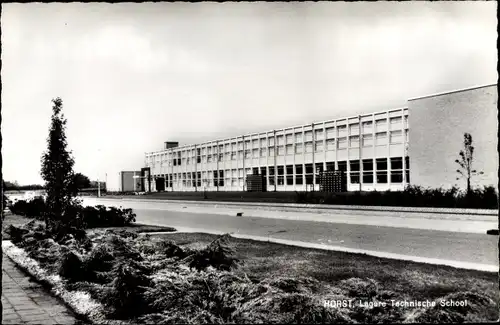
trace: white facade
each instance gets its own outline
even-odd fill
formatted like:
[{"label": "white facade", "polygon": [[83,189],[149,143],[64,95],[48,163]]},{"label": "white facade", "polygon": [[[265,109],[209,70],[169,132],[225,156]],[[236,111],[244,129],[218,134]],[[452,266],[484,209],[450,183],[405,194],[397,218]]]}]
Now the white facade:
[{"label": "white facade", "polygon": [[[308,124],[260,133],[251,134],[227,139],[211,141],[195,145],[190,145],[146,153],[145,166],[151,168],[151,190],[156,191],[154,178],[165,178],[165,191],[245,191],[245,176],[254,172],[265,175],[268,191],[301,191],[314,189],[319,190],[317,178],[321,171],[332,170],[344,170],[347,174],[347,186],[349,191],[402,190],[409,180],[408,137],[408,108],[402,108],[382,112]],[[145,188],[149,188],[146,180]]]}]

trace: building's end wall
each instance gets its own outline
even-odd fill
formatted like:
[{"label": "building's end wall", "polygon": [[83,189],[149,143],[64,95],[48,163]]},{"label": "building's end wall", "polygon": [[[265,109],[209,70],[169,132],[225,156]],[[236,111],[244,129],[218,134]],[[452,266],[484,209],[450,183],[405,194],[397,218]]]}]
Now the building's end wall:
[{"label": "building's end wall", "polygon": [[140,191],[140,179],[135,179],[134,176],[140,176],[141,171],[124,171],[120,173],[120,192]]},{"label": "building's end wall", "polygon": [[463,148],[464,133],[471,133],[475,149],[474,154],[473,168],[485,173],[472,179],[472,186],[492,185],[497,187],[498,181],[497,171],[498,173],[497,132],[498,125],[497,116],[497,104],[498,98],[497,85],[489,86],[452,93],[417,99],[409,101],[409,136],[410,180],[411,184],[435,188],[439,187],[448,188],[454,185],[465,188],[465,179],[456,180],[458,164],[454,161],[459,158],[459,153]]}]

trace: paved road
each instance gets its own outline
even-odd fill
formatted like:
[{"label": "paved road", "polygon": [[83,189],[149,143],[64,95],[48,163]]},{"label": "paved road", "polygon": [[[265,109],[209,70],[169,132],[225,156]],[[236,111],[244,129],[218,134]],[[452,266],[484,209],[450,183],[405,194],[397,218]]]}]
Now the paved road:
[{"label": "paved road", "polygon": [[489,235],[402,228],[321,222],[248,217],[234,217],[225,215],[177,212],[173,211],[143,210],[136,209],[137,222],[151,223],[176,227],[197,228],[209,231],[223,231],[255,236],[269,236],[273,238],[299,241],[346,247],[357,249],[372,250],[397,254],[459,261],[464,262],[484,264],[494,264],[498,261],[497,244],[498,237]]},{"label": "paved road", "polygon": [[[134,205],[123,202],[101,200],[100,204],[119,205],[126,207],[133,207],[137,217],[137,222],[177,227],[202,229],[208,232],[230,232],[243,235],[260,236],[335,246],[397,254],[481,264],[498,265],[498,249],[497,243],[498,237],[479,233],[457,232],[378,225],[355,224],[342,222],[302,220],[294,220],[283,218],[288,212],[280,212],[281,219],[247,216],[237,217],[232,212],[230,216],[225,209],[220,209],[220,213],[213,213],[213,209],[207,208],[195,208],[186,207],[184,211],[169,211],[170,207],[163,203]],[[359,216],[348,216],[360,220],[371,218],[362,211]],[[436,220],[420,220],[421,225],[436,222]],[[450,224],[459,222],[459,220],[446,220]],[[372,217],[372,222],[381,219],[378,217]],[[276,214],[277,212],[267,211]]]}]

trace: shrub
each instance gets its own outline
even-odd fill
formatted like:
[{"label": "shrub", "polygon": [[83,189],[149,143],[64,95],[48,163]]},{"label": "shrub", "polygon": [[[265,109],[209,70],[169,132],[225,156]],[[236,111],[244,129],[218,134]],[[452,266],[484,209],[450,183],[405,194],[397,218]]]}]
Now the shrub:
[{"label": "shrub", "polygon": [[58,274],[71,282],[83,281],[87,279],[87,274],[86,270],[84,266],[83,258],[76,252],[72,250],[68,250],[64,252],[60,261],[59,270]]},{"label": "shrub", "polygon": [[363,299],[370,299],[376,296],[378,292],[378,285],[376,281],[372,279],[350,278],[345,280],[340,281],[339,287],[347,291],[349,296],[358,298]]},{"label": "shrub", "polygon": [[[460,323],[473,321],[477,321],[473,315],[481,312],[481,310],[493,318],[498,318],[498,308],[497,304],[484,294],[467,291],[465,292],[458,292],[450,294],[440,299],[436,300],[436,306],[416,310],[407,317],[404,323]],[[443,306],[439,303],[443,300],[446,301],[460,301],[467,300],[467,306]]]},{"label": "shrub", "polygon": [[18,215],[40,219],[42,219],[44,214],[47,210],[46,206],[45,201],[42,197],[36,197],[28,201],[24,200],[19,200],[11,205],[9,208],[12,213]]},{"label": "shrub", "polygon": [[16,244],[21,242],[23,240],[23,236],[28,233],[30,231],[21,227],[17,227],[12,225],[9,225],[5,231],[10,237],[12,242],[12,243]]},{"label": "shrub", "polygon": [[114,207],[107,208],[101,205],[98,205],[94,207],[89,206],[81,208],[80,212],[85,223],[87,228],[110,227],[120,227],[127,226],[136,221],[136,215],[132,209],[121,209]]},{"label": "shrub", "polygon": [[201,270],[211,266],[219,270],[229,270],[234,267],[236,267],[239,260],[233,256],[234,254],[234,249],[228,245],[230,236],[228,233],[217,238],[204,249],[196,251],[185,259],[189,266],[198,270]]},{"label": "shrub", "polygon": [[122,261],[116,265],[113,271],[115,278],[111,284],[112,288],[106,296],[105,305],[111,309],[110,314],[119,319],[125,319],[144,314],[147,310],[148,307],[144,297],[144,293],[151,283],[147,276],[143,274],[142,270],[132,261]]}]

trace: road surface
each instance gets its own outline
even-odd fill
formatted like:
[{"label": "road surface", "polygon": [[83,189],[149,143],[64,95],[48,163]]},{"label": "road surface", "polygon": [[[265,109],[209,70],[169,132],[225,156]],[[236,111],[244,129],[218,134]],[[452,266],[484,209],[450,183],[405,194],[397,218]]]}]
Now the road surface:
[{"label": "road surface", "polygon": [[[209,207],[203,208],[182,207],[185,211],[176,211],[176,206],[170,207],[169,203],[133,203],[116,200],[86,200],[86,204],[93,204],[97,203],[115,206],[132,207],[137,215],[137,222],[169,226],[180,228],[193,228],[208,232],[225,232],[243,235],[265,237],[281,240],[289,240],[342,247],[358,250],[374,251],[433,259],[451,260],[461,262],[498,266],[498,236],[487,235],[483,232],[460,232],[402,227],[336,222],[305,220],[295,220],[283,218],[290,212],[280,212],[280,219],[265,217],[244,216],[238,217],[234,214],[229,214],[225,209],[219,209],[220,213],[213,213],[214,209]],[[355,221],[371,219],[372,223],[376,223],[378,216],[370,216],[369,212],[360,211],[358,216],[351,212],[348,218]],[[430,224],[441,220],[424,219],[421,224]],[[452,225],[460,220],[445,220]],[[483,221],[485,227],[489,226],[488,221]],[[267,213],[277,213],[268,210]],[[468,223],[476,224],[472,220]]]}]

